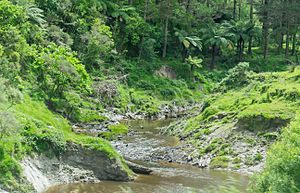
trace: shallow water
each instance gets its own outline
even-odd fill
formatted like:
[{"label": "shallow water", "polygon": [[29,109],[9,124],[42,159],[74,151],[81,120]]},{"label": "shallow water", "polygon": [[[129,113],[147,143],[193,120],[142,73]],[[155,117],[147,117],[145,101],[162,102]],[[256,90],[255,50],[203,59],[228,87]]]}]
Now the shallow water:
[{"label": "shallow water", "polygon": [[[131,182],[121,182],[105,181],[95,184],[75,184],[61,185],[52,187],[44,193],[111,193],[118,192],[141,193],[179,193],[202,192],[209,192],[209,190],[214,189],[212,192],[221,192],[215,189],[221,186],[228,185],[245,193],[248,183],[248,177],[234,172],[203,169],[187,165],[182,165],[171,163],[159,162],[161,163],[153,163],[138,159],[144,157],[137,155],[132,161],[150,167],[154,172],[150,175],[139,175],[135,181]],[[181,142],[175,137],[159,135],[159,128],[168,125],[172,120],[164,120],[162,121],[134,121],[126,122],[134,132],[134,134],[122,138],[122,142],[131,145],[149,146],[148,147],[134,148],[136,154],[140,153],[137,151],[147,151],[147,148],[154,149],[157,147],[176,146]],[[124,152],[121,152],[125,158]],[[129,157],[130,159],[130,153],[128,153]]]}]

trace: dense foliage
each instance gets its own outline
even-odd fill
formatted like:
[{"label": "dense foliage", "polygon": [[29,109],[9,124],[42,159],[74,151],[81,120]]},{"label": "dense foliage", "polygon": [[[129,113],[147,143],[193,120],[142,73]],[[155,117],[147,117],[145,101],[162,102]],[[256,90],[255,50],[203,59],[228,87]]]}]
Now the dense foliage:
[{"label": "dense foliage", "polygon": [[[156,117],[164,106],[187,106],[201,101],[204,95],[213,92],[222,95],[195,119],[205,120],[220,111],[229,109],[236,113],[240,107],[245,111],[235,114],[235,118],[245,121],[262,109],[265,117],[279,116],[290,120],[289,105],[299,106],[298,75],[292,76],[284,74],[258,74],[254,73],[286,70],[290,68],[292,74],[298,64],[299,40],[300,8],[298,0],[230,0],[226,1],[194,0],[143,0],[88,0],[0,0],[0,183],[7,188],[20,190],[26,192],[28,187],[20,187],[18,182],[22,182],[21,169],[17,161],[32,151],[41,151],[50,147],[61,152],[70,139],[80,144],[85,143],[104,150],[113,156],[118,156],[107,142],[101,139],[77,136],[71,132],[69,122],[100,122],[108,118],[99,114],[108,111],[118,114],[140,114],[150,117]],[[256,181],[254,190],[260,192],[298,192],[300,187],[299,172],[299,138],[298,125],[293,122],[284,131],[280,140],[270,151],[266,169]],[[258,84],[264,80],[281,78],[286,80],[287,84]],[[118,134],[127,132],[127,128],[120,126],[111,126],[111,130]],[[243,96],[242,92],[251,92],[253,101]],[[187,130],[194,130],[198,125],[192,122]],[[104,138],[113,138],[113,133],[104,133]],[[257,87],[253,91],[248,84],[253,85],[253,78]],[[230,98],[235,96],[240,99],[237,103]],[[269,108],[272,103],[275,109]]]}]

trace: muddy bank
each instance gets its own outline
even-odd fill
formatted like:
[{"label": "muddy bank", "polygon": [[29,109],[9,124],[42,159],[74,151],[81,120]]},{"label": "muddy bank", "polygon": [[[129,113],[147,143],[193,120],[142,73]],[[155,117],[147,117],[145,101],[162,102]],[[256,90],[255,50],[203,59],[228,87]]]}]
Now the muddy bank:
[{"label": "muddy bank", "polygon": [[25,158],[21,164],[23,168],[23,174],[25,177],[38,193],[45,191],[48,187],[59,184],[80,183],[80,182],[91,183],[96,183],[101,181],[99,180],[106,180],[127,181],[132,180],[132,176],[129,175],[128,171],[124,170],[124,167],[120,160],[116,158],[110,158],[106,153],[99,151],[82,148],[81,146],[70,144],[67,151],[59,156],[55,156],[50,151],[48,155],[37,155]]}]

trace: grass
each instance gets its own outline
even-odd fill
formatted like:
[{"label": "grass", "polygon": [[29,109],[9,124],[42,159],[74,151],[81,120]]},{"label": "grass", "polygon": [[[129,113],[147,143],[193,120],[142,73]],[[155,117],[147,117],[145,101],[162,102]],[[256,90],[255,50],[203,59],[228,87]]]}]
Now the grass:
[{"label": "grass", "polygon": [[226,156],[216,156],[218,157],[214,157],[211,162],[210,165],[211,168],[227,168],[229,165],[230,159]]},{"label": "grass", "polygon": [[[228,89],[223,92],[219,92],[213,93],[206,98],[207,106],[204,111],[200,113],[196,116],[188,119],[181,127],[183,128],[179,134],[181,136],[187,137],[187,141],[197,147],[200,156],[210,154],[217,157],[209,163],[213,167],[227,167],[229,162],[222,158],[227,156],[231,157],[233,153],[230,146],[227,146],[228,141],[225,140],[220,142],[210,141],[216,137],[212,134],[216,128],[219,131],[225,132],[237,127],[241,131],[252,132],[254,137],[243,136],[241,139],[234,138],[251,146],[259,144],[267,144],[277,139],[281,139],[280,134],[282,129],[290,125],[294,125],[295,118],[299,116],[300,71],[300,67],[296,67],[288,71],[277,72],[253,73],[249,77],[248,83],[238,89],[236,88]],[[260,153],[241,161],[249,165],[257,164],[263,160],[263,157]],[[206,143],[200,143],[198,139],[202,140],[211,139]],[[233,164],[240,165],[237,160],[233,160]],[[256,138],[259,137],[260,141]]]},{"label": "grass", "polygon": [[109,125],[108,128],[110,131],[106,132],[103,132],[99,134],[102,137],[106,139],[111,140],[117,137],[117,136],[124,135],[128,133],[128,126],[123,124],[119,124],[115,125]]},{"label": "grass", "polygon": [[[132,175],[132,173],[121,156],[116,152],[109,142],[103,139],[84,135],[78,135],[72,132],[68,120],[59,115],[55,114],[48,109],[42,101],[33,101],[30,97],[26,96],[23,102],[14,106],[12,110],[14,113],[21,126],[20,133],[12,137],[17,140],[10,140],[9,143],[0,143],[0,183],[5,185],[9,189],[19,189],[21,190],[19,181],[21,178],[22,171],[18,161],[28,154],[34,152],[45,153],[50,156],[52,150],[54,154],[59,154],[66,150],[69,143],[74,143],[86,148],[104,152],[109,158],[119,160],[124,170],[130,175]],[[110,127],[114,133],[122,133],[126,132],[126,127],[122,125],[118,125]]]}]

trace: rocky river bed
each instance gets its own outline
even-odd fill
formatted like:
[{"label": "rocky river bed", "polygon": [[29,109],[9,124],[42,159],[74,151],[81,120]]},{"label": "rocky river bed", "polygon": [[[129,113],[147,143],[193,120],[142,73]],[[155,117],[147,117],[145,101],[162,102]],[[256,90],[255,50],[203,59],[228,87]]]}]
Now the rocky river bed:
[{"label": "rocky river bed", "polygon": [[125,192],[136,193],[134,192],[149,193],[163,192],[170,193],[210,192],[210,190],[215,191],[220,187],[228,185],[235,190],[245,192],[248,184],[248,176],[236,172],[216,170],[204,169],[198,166],[193,166],[193,159],[189,156],[194,150],[193,146],[182,143],[179,138],[173,136],[161,135],[161,128],[169,125],[173,120],[145,120],[121,121],[129,126],[129,132],[126,136],[121,136],[111,142],[115,149],[129,162],[129,166],[135,171],[139,173],[134,181],[128,182],[102,181],[98,183],[80,183],[54,186],[47,190],[46,193],[58,193],[62,192],[66,193],[73,192],[106,193]]}]

